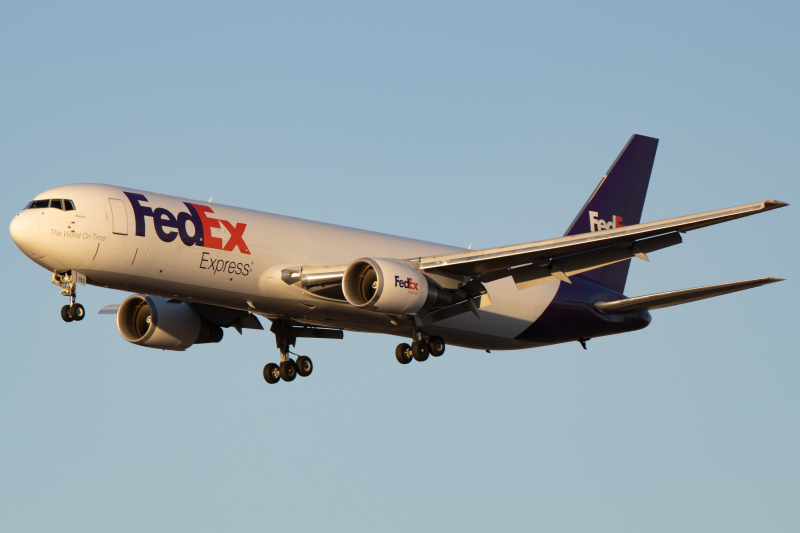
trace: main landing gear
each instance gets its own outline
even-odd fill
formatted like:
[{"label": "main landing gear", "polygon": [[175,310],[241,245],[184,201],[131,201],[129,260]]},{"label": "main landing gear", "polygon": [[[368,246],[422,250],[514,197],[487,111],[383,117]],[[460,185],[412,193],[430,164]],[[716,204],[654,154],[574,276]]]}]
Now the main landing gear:
[{"label": "main landing gear", "polygon": [[285,354],[281,354],[282,361],[279,365],[275,363],[268,363],[264,368],[263,374],[266,382],[273,385],[282,379],[288,382],[293,381],[297,376],[306,377],[312,373],[313,369],[313,365],[311,359],[306,356],[299,356],[295,362]]},{"label": "main landing gear", "polygon": [[76,280],[71,276],[70,272],[60,274],[54,270],[52,279],[52,283],[62,288],[59,294],[70,297],[70,303],[61,308],[61,317],[65,322],[80,321],[85,317],[85,308],[80,304],[75,302],[76,294]]},{"label": "main landing gear", "polygon": [[[265,381],[270,384],[275,384],[281,380],[291,383],[297,376],[306,377],[313,372],[313,364],[310,358],[306,356],[298,356],[296,361],[290,358],[289,346],[294,346],[298,333],[297,328],[292,327],[290,320],[284,319],[273,320],[271,330],[276,336],[276,343],[280,353],[281,364],[269,363],[264,367],[263,374]],[[327,337],[331,338],[342,338],[340,337]],[[315,336],[321,336],[325,334]]]},{"label": "main landing gear", "polygon": [[396,359],[402,364],[408,364],[413,359],[419,362],[423,362],[427,360],[430,355],[437,357],[441,356],[445,350],[445,342],[440,336],[427,336],[427,340],[425,340],[425,335],[414,326],[412,329],[412,344],[402,343],[397,346],[395,352]]}]

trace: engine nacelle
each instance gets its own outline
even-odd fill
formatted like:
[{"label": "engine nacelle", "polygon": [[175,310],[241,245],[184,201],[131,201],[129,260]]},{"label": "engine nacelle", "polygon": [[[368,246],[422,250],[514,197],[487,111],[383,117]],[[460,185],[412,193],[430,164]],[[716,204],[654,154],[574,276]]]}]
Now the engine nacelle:
[{"label": "engine nacelle", "polygon": [[364,258],[355,261],[348,266],[343,276],[342,285],[345,298],[353,306],[387,314],[414,314],[433,305],[437,299],[439,291],[422,273],[400,262],[388,259],[372,258]]},{"label": "engine nacelle", "polygon": [[146,347],[167,350],[182,351],[194,344],[219,342],[223,336],[222,328],[203,318],[187,303],[154,296],[140,295],[132,295],[123,301],[117,313],[117,327],[122,337],[129,342]]}]

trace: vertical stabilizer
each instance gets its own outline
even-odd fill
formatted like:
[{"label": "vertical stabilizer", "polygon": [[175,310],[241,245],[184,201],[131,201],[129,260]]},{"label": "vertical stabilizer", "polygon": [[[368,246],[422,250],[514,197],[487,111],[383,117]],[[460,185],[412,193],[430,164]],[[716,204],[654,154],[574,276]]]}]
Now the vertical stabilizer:
[{"label": "vertical stabilizer", "polygon": [[[600,182],[565,234],[566,236],[605,230],[640,223],[643,207],[659,139],[634,134],[629,140]],[[585,278],[590,279],[620,293],[624,291],[630,260],[626,260],[581,274]]]}]

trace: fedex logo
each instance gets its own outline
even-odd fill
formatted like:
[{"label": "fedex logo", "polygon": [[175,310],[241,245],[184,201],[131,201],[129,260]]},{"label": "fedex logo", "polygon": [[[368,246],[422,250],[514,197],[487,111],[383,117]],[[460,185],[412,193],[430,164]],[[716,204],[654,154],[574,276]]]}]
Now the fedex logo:
[{"label": "fedex logo", "polygon": [[603,230],[616,229],[624,226],[622,223],[622,217],[614,215],[612,216],[612,220],[608,222],[598,218],[598,212],[593,211],[589,211],[589,219],[590,231],[593,232]]},{"label": "fedex logo", "polygon": [[404,280],[400,280],[399,276],[395,276],[395,287],[399,287],[408,289],[413,290],[418,290],[418,282],[413,282],[411,277]]},{"label": "fedex logo", "polygon": [[[179,236],[185,246],[198,246],[227,251],[233,251],[236,247],[242,253],[250,255],[250,251],[243,239],[243,234],[246,227],[244,223],[233,224],[227,221],[209,216],[214,213],[211,207],[183,202],[189,212],[180,212],[176,215],[164,208],[153,208],[141,204],[149,200],[142,194],[125,192],[133,208],[135,219],[135,235],[145,237],[145,217],[152,217],[156,235],[164,242],[172,242]],[[224,246],[221,238],[212,236],[211,228],[220,228],[222,226],[231,234]],[[191,235],[188,230],[188,226],[192,227]]]}]

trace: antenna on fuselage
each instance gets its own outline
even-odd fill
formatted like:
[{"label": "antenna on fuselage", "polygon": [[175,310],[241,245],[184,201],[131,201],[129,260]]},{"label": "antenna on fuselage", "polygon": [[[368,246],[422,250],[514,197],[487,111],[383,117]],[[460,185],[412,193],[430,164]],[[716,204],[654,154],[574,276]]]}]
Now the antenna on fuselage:
[{"label": "antenna on fuselage", "polygon": [[211,202],[213,198],[213,196],[211,196],[208,201],[208,203],[212,203]]}]

